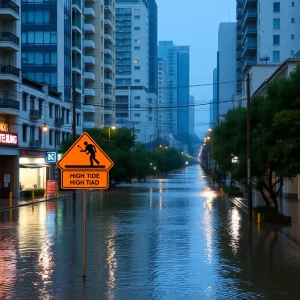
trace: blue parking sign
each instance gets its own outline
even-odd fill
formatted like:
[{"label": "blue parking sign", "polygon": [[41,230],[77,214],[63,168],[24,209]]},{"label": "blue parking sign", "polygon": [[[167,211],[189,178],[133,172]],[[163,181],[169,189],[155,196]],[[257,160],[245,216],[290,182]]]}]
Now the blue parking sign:
[{"label": "blue parking sign", "polygon": [[56,163],[57,159],[57,155],[56,152],[46,152],[46,163]]}]

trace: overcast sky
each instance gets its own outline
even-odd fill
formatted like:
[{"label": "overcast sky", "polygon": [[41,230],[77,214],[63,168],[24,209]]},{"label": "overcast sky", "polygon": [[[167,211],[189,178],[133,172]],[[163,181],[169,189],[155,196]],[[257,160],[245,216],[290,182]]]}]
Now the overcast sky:
[{"label": "overcast sky", "polygon": [[[236,0],[156,0],[158,7],[158,41],[165,40],[173,40],[176,45],[190,45],[190,85],[208,84],[212,83],[212,76],[213,70],[216,66],[216,55],[218,44],[218,27],[220,22],[235,22],[235,18]],[[209,119],[209,105],[195,107],[195,132],[201,136],[207,131]],[[190,87],[190,94],[195,96],[195,104],[206,103],[212,100],[213,96],[213,89],[211,85],[204,87]]]}]

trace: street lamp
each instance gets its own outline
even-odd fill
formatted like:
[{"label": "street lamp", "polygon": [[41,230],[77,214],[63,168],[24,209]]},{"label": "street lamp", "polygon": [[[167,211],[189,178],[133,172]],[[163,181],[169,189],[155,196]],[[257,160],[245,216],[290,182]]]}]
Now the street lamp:
[{"label": "street lamp", "polygon": [[46,124],[45,122],[42,128],[43,133],[44,147],[45,149],[45,132],[48,131],[48,126]]},{"label": "street lamp", "polygon": [[109,152],[110,150],[110,142],[111,128],[113,131],[116,127],[114,125],[108,128],[108,133],[109,147]]}]

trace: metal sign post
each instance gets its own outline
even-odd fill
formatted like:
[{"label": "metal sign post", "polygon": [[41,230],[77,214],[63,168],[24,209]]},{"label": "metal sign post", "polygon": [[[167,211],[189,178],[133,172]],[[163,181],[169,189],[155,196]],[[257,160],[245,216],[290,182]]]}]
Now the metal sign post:
[{"label": "metal sign post", "polygon": [[61,188],[75,190],[79,189],[84,191],[83,206],[83,237],[82,270],[82,276],[86,278],[86,216],[87,214],[86,207],[87,189],[107,189],[109,186],[109,170],[113,167],[114,163],[89,135],[89,134],[85,132],[79,137],[57,163],[57,165],[61,171]]}]

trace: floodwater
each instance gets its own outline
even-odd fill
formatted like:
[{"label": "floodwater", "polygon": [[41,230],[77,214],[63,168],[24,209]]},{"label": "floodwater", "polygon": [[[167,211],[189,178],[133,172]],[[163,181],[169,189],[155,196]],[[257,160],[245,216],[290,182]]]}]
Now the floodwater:
[{"label": "floodwater", "polygon": [[189,167],[160,179],[152,179],[145,182],[119,187],[112,191],[95,192],[87,195],[87,276],[85,281],[82,277],[82,211],[83,203],[81,195],[75,203],[70,199],[38,204],[10,211],[0,212],[0,299],[154,299],[300,299],[300,253],[279,231],[276,227],[251,225],[248,221],[246,214],[226,199],[218,197],[210,187],[210,184],[198,165]]}]

